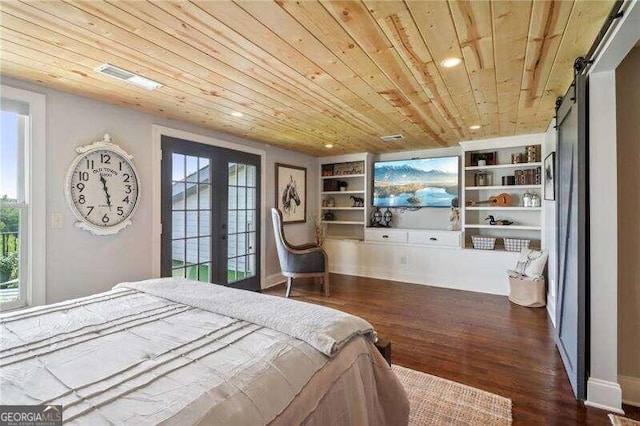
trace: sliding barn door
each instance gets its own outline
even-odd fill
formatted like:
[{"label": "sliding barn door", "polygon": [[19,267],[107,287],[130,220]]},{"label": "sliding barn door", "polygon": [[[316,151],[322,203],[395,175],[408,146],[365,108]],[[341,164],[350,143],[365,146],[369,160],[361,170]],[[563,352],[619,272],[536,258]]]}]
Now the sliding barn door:
[{"label": "sliding barn door", "polygon": [[557,112],[557,170],[556,177],[558,188],[557,206],[558,292],[556,342],[575,395],[579,399],[586,399],[586,364],[587,346],[586,335],[588,315],[586,301],[588,282],[588,254],[587,249],[588,227],[587,195],[588,191],[588,171],[586,123],[587,115],[586,76],[577,75],[574,83],[560,105]]}]

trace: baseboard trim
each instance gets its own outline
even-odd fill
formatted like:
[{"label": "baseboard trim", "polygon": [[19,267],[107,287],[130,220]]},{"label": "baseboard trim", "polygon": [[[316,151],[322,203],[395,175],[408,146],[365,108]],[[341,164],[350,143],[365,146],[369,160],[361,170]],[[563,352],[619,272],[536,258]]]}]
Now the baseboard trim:
[{"label": "baseboard trim", "polygon": [[556,317],[555,319],[556,311],[556,299],[551,294],[547,294],[547,304],[546,308],[547,308],[548,315],[555,329],[556,325]]},{"label": "baseboard trim", "polygon": [[609,411],[620,414],[624,414],[622,407],[622,390],[619,384],[617,383],[594,378],[589,378],[587,384],[587,400],[585,401],[585,405]]},{"label": "baseboard trim", "polygon": [[266,289],[277,285],[285,282],[286,278],[280,273],[278,273],[267,276],[262,284],[261,288]]},{"label": "baseboard trim", "polygon": [[618,381],[622,390],[622,401],[623,403],[637,407],[640,407],[640,378],[632,377],[631,376],[619,375],[618,377]]}]

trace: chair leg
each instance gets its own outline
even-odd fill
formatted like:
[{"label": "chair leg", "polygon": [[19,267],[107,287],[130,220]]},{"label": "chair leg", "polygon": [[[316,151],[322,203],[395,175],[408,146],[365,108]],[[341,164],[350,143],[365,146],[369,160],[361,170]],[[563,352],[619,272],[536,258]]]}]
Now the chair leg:
[{"label": "chair leg", "polygon": [[291,290],[292,278],[293,277],[287,277],[287,281],[286,296],[284,297],[289,298]]},{"label": "chair leg", "polygon": [[330,291],[329,287],[330,287],[329,273],[327,270],[324,274],[323,279],[323,285],[325,296],[329,297]]}]

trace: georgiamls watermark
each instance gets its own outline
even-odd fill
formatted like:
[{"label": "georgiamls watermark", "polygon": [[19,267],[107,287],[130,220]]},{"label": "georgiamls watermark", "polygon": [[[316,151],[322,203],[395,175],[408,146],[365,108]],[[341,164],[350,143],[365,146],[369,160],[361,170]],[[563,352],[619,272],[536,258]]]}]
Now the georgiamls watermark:
[{"label": "georgiamls watermark", "polygon": [[62,405],[0,405],[0,426],[62,426]]}]

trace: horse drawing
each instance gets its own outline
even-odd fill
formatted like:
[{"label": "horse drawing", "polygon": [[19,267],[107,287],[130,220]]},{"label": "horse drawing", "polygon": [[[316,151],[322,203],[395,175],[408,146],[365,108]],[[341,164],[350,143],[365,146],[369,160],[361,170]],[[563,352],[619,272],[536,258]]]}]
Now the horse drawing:
[{"label": "horse drawing", "polygon": [[301,202],[297,189],[297,185],[292,176],[290,174],[290,180],[285,187],[282,193],[282,201],[283,213],[290,214],[295,213],[298,206],[300,206]]}]

